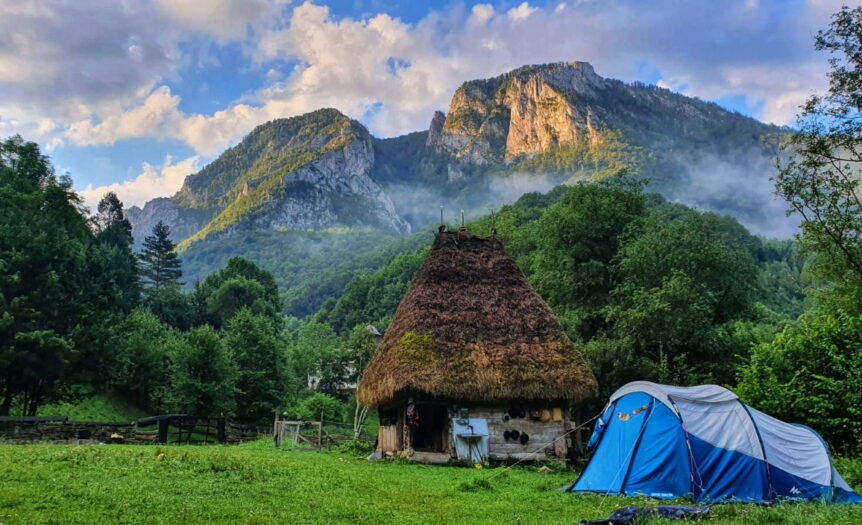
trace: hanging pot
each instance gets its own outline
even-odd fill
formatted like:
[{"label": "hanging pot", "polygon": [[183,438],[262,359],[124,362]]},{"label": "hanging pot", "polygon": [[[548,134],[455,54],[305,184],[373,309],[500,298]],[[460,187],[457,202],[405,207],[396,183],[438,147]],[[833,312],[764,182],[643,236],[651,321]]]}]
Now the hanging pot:
[{"label": "hanging pot", "polygon": [[529,438],[528,434],[525,433],[521,433],[520,436],[519,440],[522,445],[526,445],[528,443],[529,439]]}]

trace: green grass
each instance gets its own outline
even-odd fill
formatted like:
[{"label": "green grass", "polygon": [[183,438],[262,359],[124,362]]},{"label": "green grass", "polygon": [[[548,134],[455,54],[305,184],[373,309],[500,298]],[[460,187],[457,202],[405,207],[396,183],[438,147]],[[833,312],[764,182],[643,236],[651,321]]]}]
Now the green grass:
[{"label": "green grass", "polygon": [[[506,524],[529,523],[576,523],[581,519],[597,519],[622,506],[655,502],[614,497],[582,496],[555,491],[575,478],[573,471],[537,472],[535,468],[483,469],[426,466],[394,461],[373,462],[332,452],[316,452],[273,448],[265,441],[238,446],[132,446],[0,445],[0,521],[7,525],[37,523],[242,523],[246,524],[321,523],[471,523]],[[709,523],[757,525],[764,524],[846,524],[862,522],[862,507],[834,506],[819,504],[786,504],[773,508],[744,505],[722,505],[714,507],[714,517]]]},{"label": "green grass", "polygon": [[117,422],[130,422],[146,416],[141,410],[109,395],[101,394],[96,394],[75,402],[65,402],[46,405],[39,409],[39,416],[51,416],[68,417],[70,421]]}]

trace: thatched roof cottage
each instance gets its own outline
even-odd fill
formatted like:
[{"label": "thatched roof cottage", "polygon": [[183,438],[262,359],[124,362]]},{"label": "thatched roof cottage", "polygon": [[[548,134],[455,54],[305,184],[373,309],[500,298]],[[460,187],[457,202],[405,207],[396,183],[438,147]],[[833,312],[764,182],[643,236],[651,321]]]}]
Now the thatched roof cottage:
[{"label": "thatched roof cottage", "polygon": [[458,232],[441,231],[401,303],[358,387],[358,399],[363,405],[379,407],[380,423],[377,451],[382,454],[408,455],[420,460],[445,462],[452,458],[533,459],[547,455],[564,456],[568,449],[569,414],[571,406],[595,394],[597,382],[583,356],[567,337],[549,307],[531,287],[513,260],[507,255],[498,236],[478,237],[463,229]]}]

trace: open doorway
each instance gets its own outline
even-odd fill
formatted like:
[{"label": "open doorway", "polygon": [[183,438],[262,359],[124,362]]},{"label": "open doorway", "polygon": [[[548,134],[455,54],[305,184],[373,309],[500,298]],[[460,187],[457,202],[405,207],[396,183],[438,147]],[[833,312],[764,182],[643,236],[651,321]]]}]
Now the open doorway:
[{"label": "open doorway", "polygon": [[445,405],[416,403],[416,408],[418,415],[418,424],[413,431],[412,444],[413,450],[425,452],[445,452],[447,444],[446,437],[446,433],[448,429],[448,412]]}]

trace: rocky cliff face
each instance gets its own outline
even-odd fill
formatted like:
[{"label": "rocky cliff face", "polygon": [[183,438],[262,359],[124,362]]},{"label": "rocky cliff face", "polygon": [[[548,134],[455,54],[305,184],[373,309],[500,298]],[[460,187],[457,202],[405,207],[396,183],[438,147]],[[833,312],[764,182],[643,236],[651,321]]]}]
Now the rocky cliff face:
[{"label": "rocky cliff face", "polygon": [[193,235],[207,224],[213,217],[214,213],[207,210],[192,210],[182,207],[170,198],[156,198],[146,203],[143,208],[133,206],[125,211],[127,217],[133,226],[134,245],[136,249],[140,247],[145,236],[151,235],[154,226],[160,221],[167,225],[171,231],[171,239],[177,242]]},{"label": "rocky cliff face", "polygon": [[606,87],[606,82],[588,63],[574,62],[522,68],[490,80],[468,82],[461,86],[454,95],[439,134],[429,132],[429,144],[439,151],[447,153],[458,159],[480,164],[511,160],[520,156],[546,152],[555,147],[575,142],[579,136],[588,135],[593,129],[592,116],[588,101],[594,100],[599,92]]},{"label": "rocky cliff face", "polygon": [[728,112],[713,104],[642,84],[628,84],[599,76],[589,63],[572,62],[523,67],[492,79],[467,82],[458,89],[451,100],[448,115],[435,118],[428,136],[429,147],[460,161],[475,164],[509,163],[579,142],[598,141],[599,130],[618,130],[626,133],[627,141],[649,147],[668,139],[709,140],[717,127],[760,127],[759,132],[769,131],[767,127],[748,118]]}]

